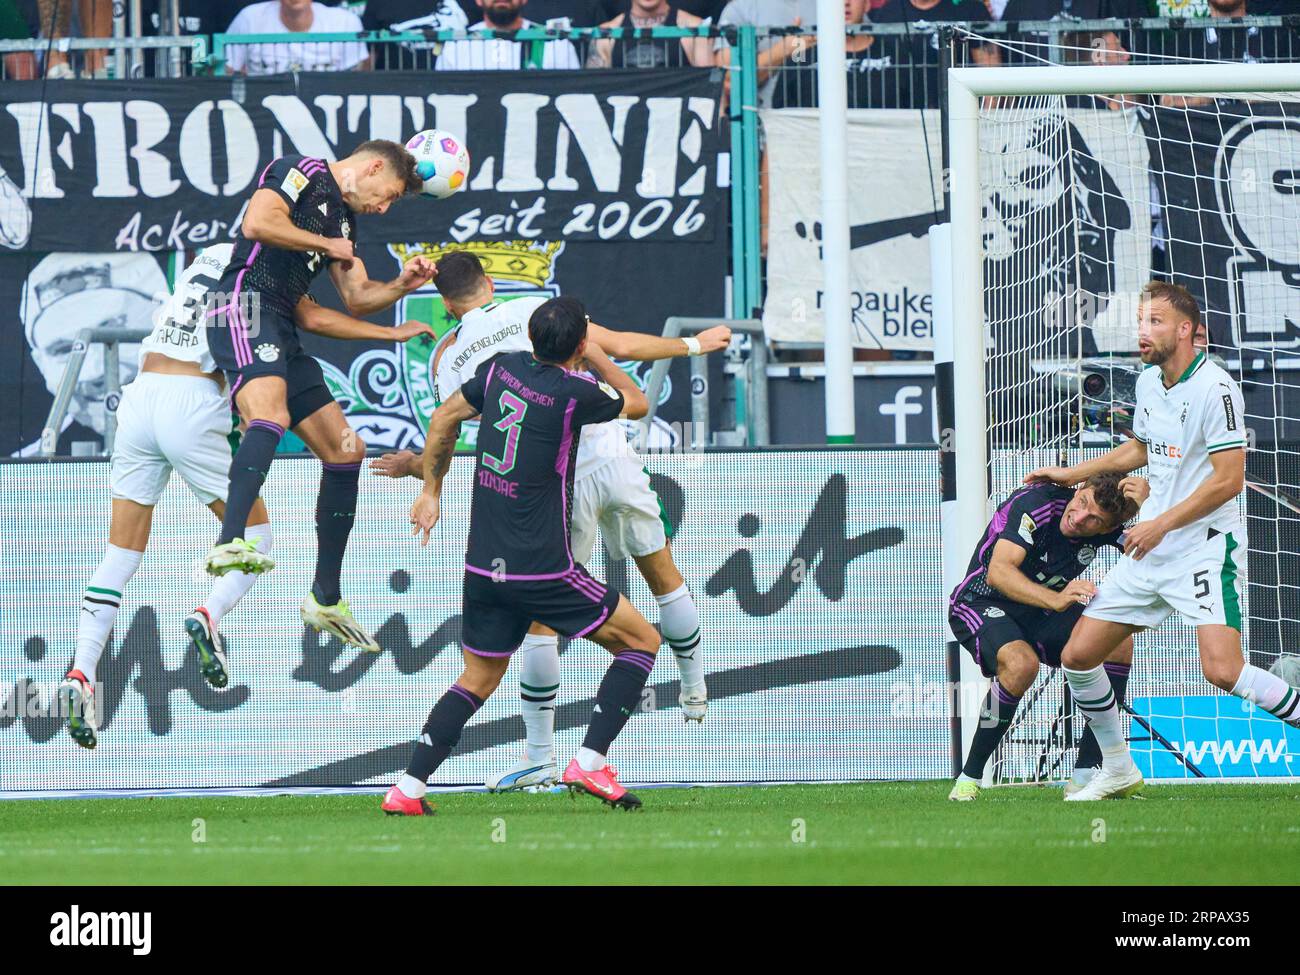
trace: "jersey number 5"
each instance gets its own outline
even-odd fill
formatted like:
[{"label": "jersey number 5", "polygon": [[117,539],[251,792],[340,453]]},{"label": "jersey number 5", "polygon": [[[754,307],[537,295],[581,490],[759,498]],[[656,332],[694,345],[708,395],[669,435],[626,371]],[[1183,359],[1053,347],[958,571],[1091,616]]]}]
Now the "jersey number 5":
[{"label": "jersey number 5", "polygon": [[494,456],[485,450],[482,456],[482,464],[500,475],[506,475],[512,470],[516,462],[518,443],[521,430],[521,424],[529,404],[510,392],[506,391],[500,395],[499,404],[503,416],[492,427],[506,434],[505,446],[501,457]]}]

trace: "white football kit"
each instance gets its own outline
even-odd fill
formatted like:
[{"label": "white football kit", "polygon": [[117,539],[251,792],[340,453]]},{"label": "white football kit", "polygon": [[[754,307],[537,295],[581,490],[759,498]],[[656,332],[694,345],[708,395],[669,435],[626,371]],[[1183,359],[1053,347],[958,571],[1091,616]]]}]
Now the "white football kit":
[{"label": "white football kit", "polygon": [[[571,517],[571,544],[574,560],[585,566],[594,552],[599,527],[610,555],[616,559],[645,556],[663,549],[667,543],[666,518],[640,458],[629,444],[620,420],[582,427],[576,460]],[[529,317],[546,299],[536,296],[503,301],[495,300],[466,314],[457,328],[443,337],[435,380],[435,396],[440,403],[446,400],[487,361],[502,352],[532,351],[527,328]]]},{"label": "white football kit", "polygon": [[[1161,542],[1139,561],[1125,555],[1108,573],[1084,613],[1095,618],[1149,628],[1160,624],[1177,610],[1190,625],[1219,624],[1241,629],[1240,574],[1247,546],[1237,497],[1202,518],[1164,536]],[[1137,380],[1134,436],[1146,445],[1151,493],[1141,510],[1139,521],[1148,521],[1187,499],[1212,474],[1211,453],[1246,448],[1244,402],[1239,386],[1226,372],[1200,352],[1175,385],[1166,390],[1160,368],[1148,367]]]},{"label": "white football kit", "polygon": [[[229,399],[224,389],[211,379],[196,376],[141,372],[124,390],[117,414],[118,426],[111,466],[111,496],[149,506],[156,505],[174,468],[203,505],[226,499],[232,451],[228,438],[233,426]],[[178,279],[171,299],[156,311],[153,330],[141,345],[141,357],[151,352],[197,364],[205,373],[217,370],[208,349],[203,318],[207,292],[219,279],[231,257],[233,244],[223,244],[204,249]]]}]

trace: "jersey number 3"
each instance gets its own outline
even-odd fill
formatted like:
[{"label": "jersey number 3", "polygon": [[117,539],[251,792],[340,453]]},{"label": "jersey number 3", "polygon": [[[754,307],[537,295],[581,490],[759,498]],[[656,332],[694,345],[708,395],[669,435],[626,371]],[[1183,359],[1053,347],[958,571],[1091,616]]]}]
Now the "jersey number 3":
[{"label": "jersey number 3", "polygon": [[492,427],[507,434],[505,444],[501,457],[494,456],[485,450],[482,456],[482,464],[500,475],[507,475],[516,464],[518,443],[523,419],[529,404],[510,392],[506,391],[500,395],[499,404],[503,416]]}]

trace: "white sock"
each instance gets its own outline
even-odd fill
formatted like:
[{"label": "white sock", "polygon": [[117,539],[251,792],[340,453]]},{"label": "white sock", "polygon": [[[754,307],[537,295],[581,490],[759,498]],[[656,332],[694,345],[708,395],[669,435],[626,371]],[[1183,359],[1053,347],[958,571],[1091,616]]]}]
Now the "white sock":
[{"label": "white sock", "polygon": [[585,771],[597,771],[603,768],[607,764],[605,756],[590,749],[582,746],[578,751],[576,758],[580,767]]},{"label": "white sock", "polygon": [[83,594],[79,616],[76,650],[73,668],[82,672],[88,682],[93,685],[96,679],[96,669],[114,625],[125,587],[139,567],[143,553],[109,544],[99,565],[91,576]]},{"label": "white sock", "polygon": [[1300,692],[1275,675],[1252,665],[1245,664],[1231,694],[1251,702],[1289,724],[1300,726]]},{"label": "white sock", "polygon": [[1103,767],[1124,767],[1132,762],[1124,736],[1117,702],[1112,686],[1103,666],[1099,665],[1091,670],[1079,671],[1063,668],[1075,703],[1087,720],[1088,727],[1093,731],[1103,757]]},{"label": "white sock", "polygon": [[527,634],[514,657],[520,668],[519,673],[522,715],[526,730],[525,745],[525,759],[530,762],[552,761],[554,754],[554,728],[555,704],[559,683],[558,636]]},{"label": "white sock", "polygon": [[427,791],[427,784],[424,782],[408,774],[404,773],[397,782],[397,788],[405,797],[412,799],[419,799],[424,797]]},{"label": "white sock", "polygon": [[969,781],[978,783],[981,781],[968,775],[962,771],[957,778],[957,782],[965,781]]},{"label": "white sock", "polygon": [[680,672],[683,689],[694,691],[703,690],[705,684],[701,654],[701,636],[698,609],[687,587],[684,583],[677,589],[669,593],[655,597],[660,609],[660,628],[663,636],[672,650]]},{"label": "white sock", "polygon": [[[228,613],[249,590],[257,579],[259,575],[236,571],[220,576],[216,579],[202,608],[206,609],[215,629],[224,615]],[[247,527],[243,537],[254,545],[260,553],[269,554],[274,537],[269,523]]]}]

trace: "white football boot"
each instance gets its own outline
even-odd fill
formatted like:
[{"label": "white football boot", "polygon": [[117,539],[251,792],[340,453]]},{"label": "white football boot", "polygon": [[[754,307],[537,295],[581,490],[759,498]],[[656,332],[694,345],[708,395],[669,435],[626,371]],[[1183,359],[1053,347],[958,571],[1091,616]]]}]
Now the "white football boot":
[{"label": "white football boot", "polygon": [[510,769],[487,780],[484,785],[490,792],[502,792],[522,790],[532,787],[541,787],[553,785],[559,781],[559,772],[553,757],[543,761],[533,761],[525,757],[516,762]]},{"label": "white football boot", "polygon": [[1143,788],[1144,780],[1138,769],[1130,760],[1127,766],[1115,769],[1104,766],[1095,773],[1088,783],[1072,793],[1065,795],[1065,801],[1093,801],[1097,800],[1126,798],[1138,792]]},{"label": "white football boot", "polygon": [[355,618],[347,601],[342,599],[332,606],[322,606],[310,592],[301,606],[301,615],[305,623],[317,630],[335,635],[343,642],[357,647],[365,652],[380,653],[382,649]]},{"label": "white football boot", "polygon": [[68,673],[59,686],[58,691],[59,698],[68,721],[69,731],[75,742],[83,748],[92,749],[96,748],[98,721],[94,698],[94,690],[80,671],[74,669]]}]

